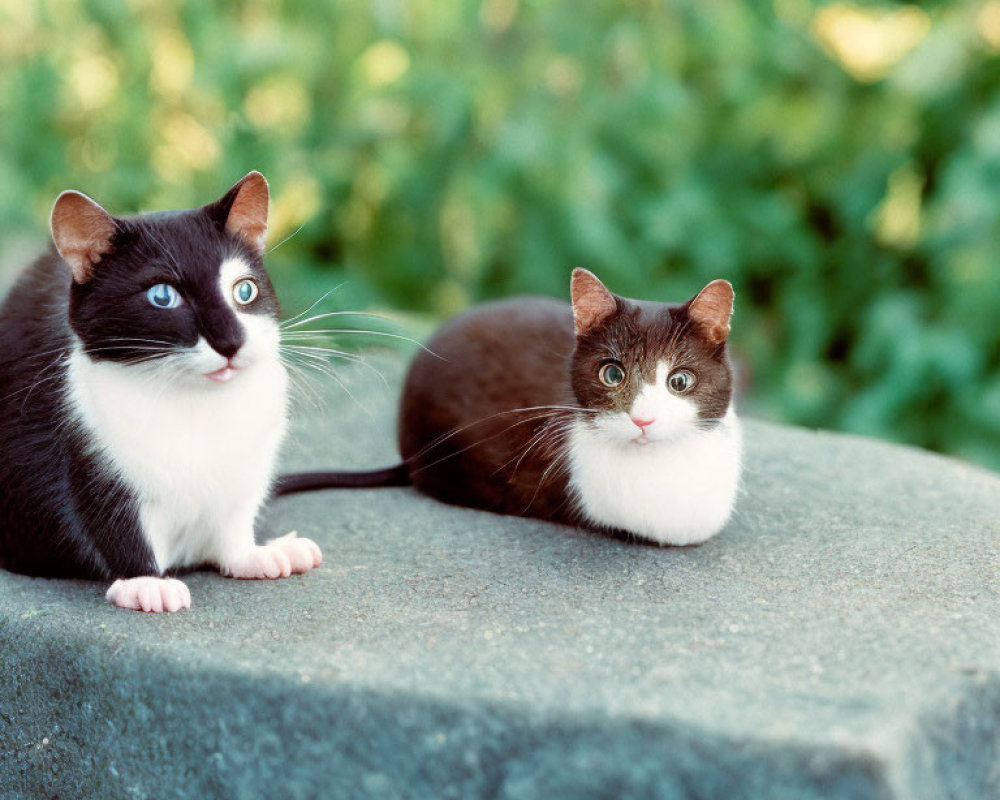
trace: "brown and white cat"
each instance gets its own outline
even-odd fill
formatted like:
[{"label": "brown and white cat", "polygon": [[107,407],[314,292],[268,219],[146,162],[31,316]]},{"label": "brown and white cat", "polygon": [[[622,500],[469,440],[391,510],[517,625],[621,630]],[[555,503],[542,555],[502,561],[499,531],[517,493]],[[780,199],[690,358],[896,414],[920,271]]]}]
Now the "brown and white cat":
[{"label": "brown and white cat", "polygon": [[733,376],[726,350],[734,296],[730,283],[717,279],[684,304],[663,304],[614,296],[590,271],[576,269],[571,280],[572,305],[546,298],[521,298],[482,305],[451,320],[434,335],[412,363],[402,391],[399,425],[402,466],[366,473],[313,473],[279,478],[277,493],[360,485],[400,485],[410,481],[417,489],[448,503],[614,531],[663,544],[682,545],[703,542],[723,528],[733,510],[740,474],[741,436],[732,401]]},{"label": "brown and white cat", "polygon": [[308,571],[322,561],[314,542],[289,536],[264,545],[254,543],[254,520],[274,477],[277,451],[286,429],[287,375],[279,353],[278,301],[262,260],[268,213],[268,186],[262,175],[252,171],[215,203],[194,209],[115,218],[87,196],[72,191],[61,193],[52,210],[51,226],[55,249],[25,271],[0,308],[0,567],[32,575],[82,577],[113,581],[106,598],[119,606],[150,611],[171,611],[190,606],[189,589],[169,572],[205,563],[217,565],[225,575],[243,578],[276,578]]}]

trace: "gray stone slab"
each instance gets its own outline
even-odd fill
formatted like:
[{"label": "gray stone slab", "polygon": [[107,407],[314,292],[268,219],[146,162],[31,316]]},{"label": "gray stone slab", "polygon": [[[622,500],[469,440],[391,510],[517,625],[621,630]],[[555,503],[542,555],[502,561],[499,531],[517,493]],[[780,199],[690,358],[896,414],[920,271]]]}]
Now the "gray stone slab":
[{"label": "gray stone slab", "polygon": [[[276,582],[236,582],[205,571],[188,577],[195,606],[177,615],[144,615],[109,607],[98,584],[0,576],[0,797],[539,798],[980,798],[1000,795],[1000,605],[997,576],[1000,535],[1000,477],[947,458],[863,439],[749,422],[746,477],[735,518],[722,534],[699,548],[666,549],[630,544],[565,527],[444,506],[407,489],[326,492],[282,499],[270,508],[260,528],[266,536],[295,529],[321,543],[326,563],[312,575]],[[366,369],[342,373],[354,401],[335,386],[303,391],[287,467],[371,467],[394,461],[394,408],[401,363],[383,361],[384,385]]]}]

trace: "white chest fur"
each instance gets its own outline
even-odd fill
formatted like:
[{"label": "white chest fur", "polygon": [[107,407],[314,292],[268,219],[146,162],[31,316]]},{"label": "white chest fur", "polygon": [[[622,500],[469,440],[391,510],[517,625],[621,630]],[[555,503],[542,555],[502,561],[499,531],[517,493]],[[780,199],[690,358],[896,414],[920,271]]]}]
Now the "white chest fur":
[{"label": "white chest fur", "polygon": [[262,358],[229,382],[194,387],[181,380],[176,383],[157,369],[92,361],[78,347],[69,358],[68,398],[72,411],[88,431],[95,446],[140,499],[140,522],[161,570],[217,559],[249,534],[252,543],[252,521],[269,488],[278,449],[286,428],[287,376],[278,358]]},{"label": "white chest fur", "polygon": [[593,523],[622,529],[662,544],[685,545],[703,542],[718,532],[729,518],[738,488],[741,451],[741,438],[737,417],[731,412],[711,431],[693,431],[677,439],[640,445],[632,442],[611,441],[606,433],[582,421],[574,424],[569,436],[570,488],[582,513]]}]

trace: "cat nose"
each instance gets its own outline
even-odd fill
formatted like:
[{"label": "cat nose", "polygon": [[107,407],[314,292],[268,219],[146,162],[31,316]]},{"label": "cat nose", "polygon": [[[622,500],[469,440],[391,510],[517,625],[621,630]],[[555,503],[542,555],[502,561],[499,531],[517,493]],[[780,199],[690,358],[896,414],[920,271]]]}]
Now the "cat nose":
[{"label": "cat nose", "polygon": [[211,343],[213,349],[228,360],[232,361],[243,345],[243,341],[241,337],[240,339],[225,339],[216,341]]},{"label": "cat nose", "polygon": [[228,359],[234,358],[246,342],[243,330],[235,325],[219,324],[212,329],[205,331],[205,337],[209,345],[219,354]]},{"label": "cat nose", "polygon": [[656,419],[642,419],[635,416],[630,416],[631,421],[638,427],[642,429],[654,423]]}]

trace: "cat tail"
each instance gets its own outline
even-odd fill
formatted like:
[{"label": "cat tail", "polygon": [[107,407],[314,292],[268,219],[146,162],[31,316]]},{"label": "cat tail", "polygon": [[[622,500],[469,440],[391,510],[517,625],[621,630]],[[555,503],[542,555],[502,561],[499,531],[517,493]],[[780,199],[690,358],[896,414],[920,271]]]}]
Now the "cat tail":
[{"label": "cat tail", "polygon": [[332,471],[300,473],[280,475],[274,485],[273,496],[281,496],[294,493],[324,489],[345,488],[366,488],[408,486],[411,482],[408,465],[404,462],[392,467],[368,471],[350,472],[338,472]]}]

